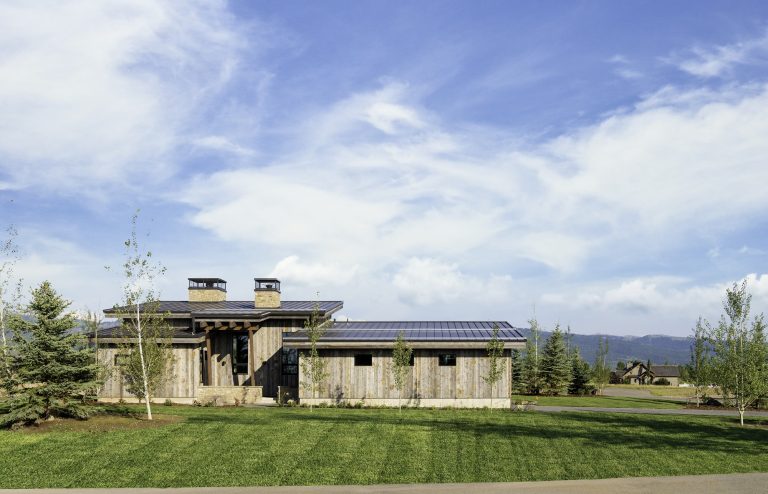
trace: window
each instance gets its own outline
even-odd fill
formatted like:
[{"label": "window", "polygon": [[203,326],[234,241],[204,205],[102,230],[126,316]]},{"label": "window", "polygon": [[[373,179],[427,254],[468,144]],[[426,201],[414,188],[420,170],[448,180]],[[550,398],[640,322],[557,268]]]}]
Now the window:
[{"label": "window", "polygon": [[456,366],[456,355],[454,354],[439,354],[439,366]]},{"label": "window", "polygon": [[120,354],[115,354],[114,359],[114,366],[119,367],[128,365],[130,355],[126,353],[118,353]]},{"label": "window", "polygon": [[296,349],[283,348],[282,353],[282,375],[298,375],[298,350]]},{"label": "window", "polygon": [[249,340],[248,335],[236,335],[234,339],[234,350],[232,355],[233,373],[240,374],[248,374],[248,347]]},{"label": "window", "polygon": [[414,366],[415,360],[414,352],[412,350],[409,361],[409,366]]},{"label": "window", "polygon": [[372,354],[356,354],[354,357],[354,366],[372,366]]}]

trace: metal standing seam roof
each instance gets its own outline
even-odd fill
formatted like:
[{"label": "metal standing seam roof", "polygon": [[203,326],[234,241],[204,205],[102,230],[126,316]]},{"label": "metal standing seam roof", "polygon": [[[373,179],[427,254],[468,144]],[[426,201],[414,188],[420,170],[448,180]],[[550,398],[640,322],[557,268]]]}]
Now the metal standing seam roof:
[{"label": "metal standing seam roof", "polygon": [[[315,306],[319,306],[320,312],[328,312],[339,308],[343,305],[343,301],[281,301],[280,308],[255,308],[253,300],[241,301],[203,302],[175,301],[159,301],[158,312],[168,312],[172,314],[190,314],[195,315],[218,314],[226,314],[230,315],[237,314],[257,315],[261,313],[280,314],[295,312],[310,312],[314,310]],[[105,315],[117,312],[114,308],[104,310]],[[125,310],[127,308],[119,308]]]},{"label": "metal standing seam roof", "polygon": [[[499,327],[499,339],[503,341],[526,341],[520,331],[504,321],[367,321],[337,322],[329,328],[321,339],[323,342],[380,341],[392,342],[402,332],[406,341],[486,341],[490,339],[494,325]],[[284,333],[282,338],[286,342],[307,342],[306,331],[301,330],[296,332]]]}]

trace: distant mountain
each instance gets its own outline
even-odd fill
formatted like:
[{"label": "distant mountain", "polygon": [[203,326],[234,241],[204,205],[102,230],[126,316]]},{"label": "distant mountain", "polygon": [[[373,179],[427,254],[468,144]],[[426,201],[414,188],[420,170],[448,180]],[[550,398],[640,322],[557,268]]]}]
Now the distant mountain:
[{"label": "distant mountain", "polygon": [[[585,335],[571,333],[571,344],[579,347],[582,357],[589,362],[593,362],[598,349],[599,339],[607,338],[609,348],[608,359],[613,367],[620,360],[626,362],[635,360],[646,361],[650,359],[653,364],[674,364],[683,365],[689,361],[691,340],[686,337],[676,337],[661,335],[648,335],[640,337],[630,336],[598,335]],[[547,331],[541,331],[541,348],[546,339],[552,333]],[[529,337],[530,329],[520,329],[524,336]]]}]

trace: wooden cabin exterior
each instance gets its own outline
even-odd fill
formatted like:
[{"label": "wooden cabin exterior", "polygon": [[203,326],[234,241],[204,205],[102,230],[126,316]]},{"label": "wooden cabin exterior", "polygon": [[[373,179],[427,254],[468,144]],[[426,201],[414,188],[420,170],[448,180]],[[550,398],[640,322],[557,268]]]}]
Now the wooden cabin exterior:
[{"label": "wooden cabin exterior", "polygon": [[[491,388],[481,378],[487,374],[488,360],[486,346],[494,326],[498,326],[505,348],[503,360],[504,376],[494,389],[493,397],[499,407],[509,403],[510,387],[510,349],[524,347],[525,340],[517,330],[504,321],[467,322],[425,321],[332,323],[318,346],[322,358],[328,359],[329,378],[318,396],[311,397],[300,385],[300,354],[309,347],[304,327],[314,310],[325,321],[343,306],[342,301],[280,301],[280,280],[256,277],[253,301],[226,301],[226,281],[218,278],[190,278],[188,301],[160,301],[158,310],[173,327],[172,356],[167,381],[156,394],[155,401],[169,400],[180,403],[255,403],[290,397],[303,403],[342,402],[394,405],[397,399],[391,376],[392,346],[401,331],[414,350],[413,365],[408,378],[403,401],[413,406],[487,406]],[[105,310],[107,317],[118,317],[118,325],[99,331],[99,361],[113,369],[100,392],[103,401],[136,401],[127,390],[120,371],[120,354],[126,352],[126,340],[119,323],[119,317],[126,312],[118,308]]]}]

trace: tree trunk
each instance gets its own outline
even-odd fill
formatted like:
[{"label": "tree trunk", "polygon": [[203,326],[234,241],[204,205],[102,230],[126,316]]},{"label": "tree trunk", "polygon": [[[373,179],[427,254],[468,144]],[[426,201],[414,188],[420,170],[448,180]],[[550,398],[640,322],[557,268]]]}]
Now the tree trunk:
[{"label": "tree trunk", "polygon": [[136,304],[137,310],[137,331],[138,343],[142,373],[144,394],[146,404],[147,418],[149,421],[153,420],[150,401],[147,371],[144,357],[142,331],[140,319],[140,311],[138,303]]},{"label": "tree trunk", "polygon": [[402,389],[398,388],[398,404],[399,412],[400,414],[402,410],[401,401],[401,390]]},{"label": "tree trunk", "polygon": [[740,406],[739,405],[738,411],[739,411],[740,420],[740,424],[743,428],[744,424],[744,416],[745,410]]}]

